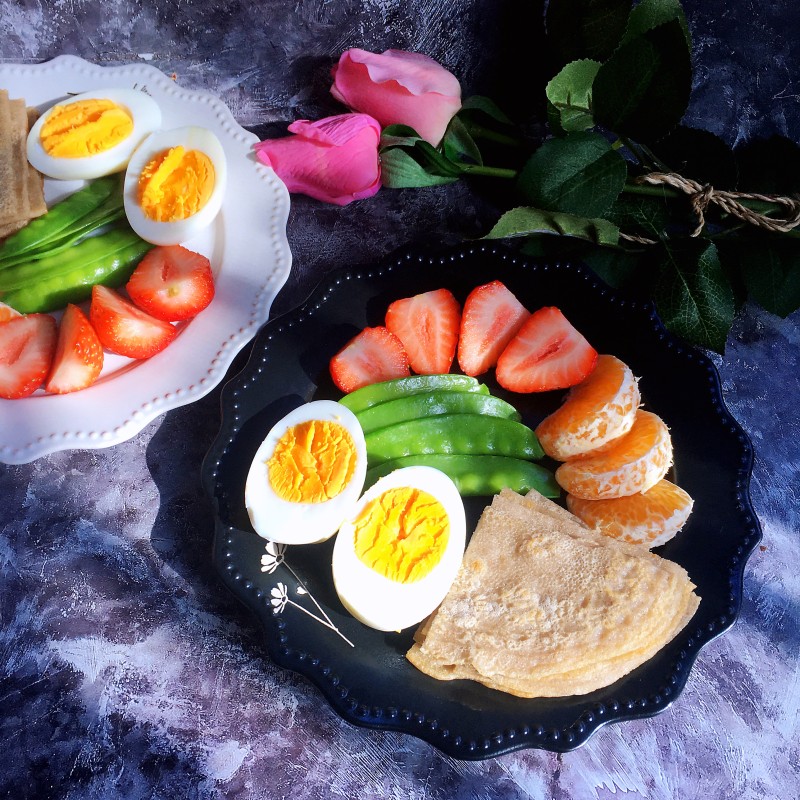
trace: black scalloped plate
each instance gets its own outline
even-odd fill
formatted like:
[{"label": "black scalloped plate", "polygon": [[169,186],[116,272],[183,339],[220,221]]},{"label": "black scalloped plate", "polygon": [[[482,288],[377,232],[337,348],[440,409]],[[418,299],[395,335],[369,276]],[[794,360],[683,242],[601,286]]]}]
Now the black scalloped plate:
[{"label": "black scalloped plate", "polygon": [[[745,434],[724,406],[717,371],[707,357],[665,331],[651,305],[622,299],[580,265],[529,263],[498,247],[471,244],[432,255],[405,254],[375,268],[345,269],[326,278],[302,306],[262,326],[245,369],[223,388],[221,429],[203,464],[203,481],[217,513],[213,560],[224,582],[262,623],[269,655],[278,664],[303,674],[319,688],[335,710],[354,725],[408,732],[459,759],[480,759],[523,748],[538,748],[562,752],[577,748],[605,723],[651,716],[667,708],[680,693],[700,648],[731,626],[740,608],[744,564],[762,535],[748,496],[753,451]],[[695,498],[695,508],[683,532],[657,552],[686,568],[703,601],[688,627],[655,657],[613,685],[588,695],[553,699],[520,699],[468,681],[437,681],[416,670],[404,657],[412,632],[386,634],[367,628],[348,615],[337,600],[330,573],[332,542],[286,549],[285,561],[270,573],[260,569],[266,543],[252,531],[243,502],[244,481],[255,451],[272,424],[297,405],[313,399],[338,397],[326,370],[329,358],[363,326],[380,324],[389,301],[446,285],[462,302],[469,290],[492,279],[501,279],[529,309],[556,304],[600,352],[611,352],[629,364],[638,377],[645,405],[662,417],[671,429],[675,453],[674,479]],[[533,426],[560,402],[560,393],[509,397]],[[466,501],[468,524],[474,526],[487,498]],[[332,628],[314,620],[325,612]],[[491,390],[504,394],[488,377]]]}]

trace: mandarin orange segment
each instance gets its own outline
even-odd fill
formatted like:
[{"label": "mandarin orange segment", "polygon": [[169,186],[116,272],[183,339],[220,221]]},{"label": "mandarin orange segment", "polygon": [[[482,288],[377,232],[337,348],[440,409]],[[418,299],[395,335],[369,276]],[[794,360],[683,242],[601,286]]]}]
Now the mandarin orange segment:
[{"label": "mandarin orange segment", "polygon": [[638,409],[631,431],[602,448],[601,452],[592,452],[563,463],[555,472],[556,481],[568,493],[583,498],[596,500],[627,496],[646,491],[665,476],[672,462],[672,445],[668,428],[661,418],[651,412]]},{"label": "mandarin orange segment", "polygon": [[562,461],[587,453],[629,432],[633,425],[640,402],[638,383],[629,367],[613,355],[599,355],[595,369],[584,381],[571,389],[560,407],[541,422],[535,431],[543,448],[550,457]]},{"label": "mandarin orange segment", "polygon": [[11,307],[4,303],[0,302],[0,324],[14,318],[21,316],[21,314]]},{"label": "mandarin orange segment", "polygon": [[649,548],[658,547],[673,538],[686,523],[693,507],[693,500],[687,492],[666,479],[662,479],[646,492],[623,497],[601,500],[589,500],[568,494],[566,500],[568,509],[586,524],[607,536],[635,544],[642,544]]}]

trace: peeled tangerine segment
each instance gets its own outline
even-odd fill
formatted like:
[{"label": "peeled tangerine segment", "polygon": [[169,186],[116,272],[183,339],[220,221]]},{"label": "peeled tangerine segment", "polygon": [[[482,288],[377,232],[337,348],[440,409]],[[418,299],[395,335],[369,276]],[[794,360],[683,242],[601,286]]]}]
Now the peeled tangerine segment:
[{"label": "peeled tangerine segment", "polygon": [[633,425],[640,402],[638,383],[629,367],[613,355],[599,355],[595,369],[585,380],[571,389],[560,407],[541,422],[535,431],[546,454],[559,461],[564,461],[596,449],[629,432]]},{"label": "peeled tangerine segment", "polygon": [[642,544],[649,548],[658,547],[670,540],[683,528],[692,510],[693,500],[687,492],[666,479],[662,479],[646,492],[638,493],[625,497],[600,500],[589,500],[568,495],[566,501],[568,509],[586,524],[607,536],[634,544]]},{"label": "peeled tangerine segment", "polygon": [[555,472],[555,477],[560,486],[568,493],[581,498],[596,500],[628,496],[646,491],[664,478],[672,462],[672,444],[668,428],[661,418],[652,412],[638,410],[631,431],[603,447],[600,451],[575,458],[561,465]]}]

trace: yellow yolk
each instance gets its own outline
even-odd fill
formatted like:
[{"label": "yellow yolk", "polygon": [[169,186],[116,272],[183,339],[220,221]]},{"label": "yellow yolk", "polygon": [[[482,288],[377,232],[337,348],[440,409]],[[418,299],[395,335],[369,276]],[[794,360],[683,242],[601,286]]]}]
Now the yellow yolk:
[{"label": "yellow yolk", "polygon": [[89,99],[55,107],[42,126],[40,133],[40,142],[45,152],[50,156],[64,158],[84,158],[110,149],[127,138],[133,131],[133,120],[127,110],[110,100],[98,99]]},{"label": "yellow yolk", "polygon": [[362,562],[388,579],[403,583],[412,583],[424,577],[439,563],[446,547],[449,535],[449,518],[442,504],[431,495],[419,489],[404,487],[388,490],[367,504],[354,523],[355,553]]},{"label": "yellow yolk", "polygon": [[288,429],[279,440],[267,465],[270,485],[277,495],[285,501],[301,503],[320,503],[336,496],[345,488],[355,472],[357,457],[355,445],[351,436],[344,426],[330,421],[310,420],[298,424]]},{"label": "yellow yolk", "polygon": [[187,150],[179,145],[162,152],[147,163],[140,175],[138,184],[139,202],[146,216],[157,222],[170,222],[185,219],[198,212],[209,200],[215,185],[215,171],[211,160],[199,150]]}]

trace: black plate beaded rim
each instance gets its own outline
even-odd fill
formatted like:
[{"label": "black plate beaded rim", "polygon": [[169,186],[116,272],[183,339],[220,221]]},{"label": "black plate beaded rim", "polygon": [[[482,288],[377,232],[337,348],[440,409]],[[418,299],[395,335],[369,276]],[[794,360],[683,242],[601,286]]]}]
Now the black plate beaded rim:
[{"label": "black plate beaded rim", "polygon": [[[226,586],[250,609],[264,628],[266,648],[273,662],[304,675],[320,690],[334,710],[353,725],[400,731],[423,739],[454,758],[475,760],[529,747],[564,753],[579,746],[605,724],[656,715],[667,708],[681,693],[700,648],[732,626],[740,609],[744,566],[762,535],[748,495],[753,455],[749,439],[725,406],[717,370],[708,357],[666,331],[651,304],[619,296],[581,264],[530,262],[497,245],[469,244],[432,253],[404,252],[373,268],[340,269],[321,281],[305,303],[261,327],[246,366],[223,387],[221,428],[204,461],[201,477],[215,510],[214,564]],[[296,614],[291,626],[278,614],[259,565],[265,542],[251,531],[243,505],[243,476],[259,443],[273,423],[294,407],[314,398],[337,396],[325,379],[327,361],[361,326],[378,323],[388,301],[442,285],[460,284],[463,291],[495,277],[505,281],[530,309],[559,301],[566,314],[600,351],[612,352],[635,368],[646,403],[651,400],[657,414],[665,407],[675,443],[676,481],[695,497],[695,508],[684,532],[658,552],[687,568],[702,597],[696,616],[676,639],[641,667],[611,686],[586,696],[527,701],[496,692],[468,681],[439,682],[405,668],[390,644],[368,640],[365,664],[319,626],[305,625],[305,616]],[[318,555],[321,562],[330,555],[323,543],[310,561],[305,548],[298,548],[298,561],[313,582]],[[340,626],[353,622],[332,594],[325,607]],[[298,575],[281,563],[275,573],[290,585]],[[685,445],[703,435],[702,458]],[[308,342],[306,333],[321,334],[321,340]],[[688,383],[673,388],[675,376]]]}]

